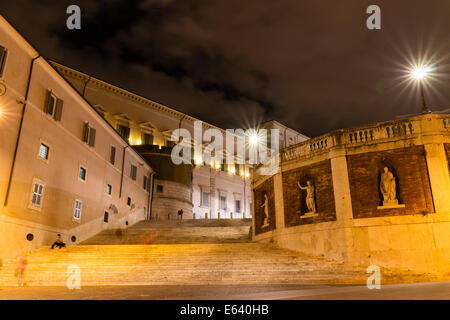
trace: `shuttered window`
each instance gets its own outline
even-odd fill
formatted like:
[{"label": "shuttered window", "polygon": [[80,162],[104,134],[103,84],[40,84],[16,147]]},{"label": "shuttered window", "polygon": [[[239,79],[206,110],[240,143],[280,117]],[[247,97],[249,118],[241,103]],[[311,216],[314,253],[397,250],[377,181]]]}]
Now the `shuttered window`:
[{"label": "shuttered window", "polygon": [[114,165],[115,163],[116,148],[113,146],[111,146],[110,159],[110,163]]},{"label": "shuttered window", "polygon": [[45,112],[53,117],[55,121],[61,121],[64,101],[56,97],[51,90],[47,90],[47,97],[45,106],[44,110]]},{"label": "shuttered window", "polygon": [[96,131],[97,130],[90,126],[88,122],[86,122],[84,128],[84,130],[83,141],[89,145],[89,146],[94,147],[95,145]]},{"label": "shuttered window", "polygon": [[7,53],[7,49],[5,47],[1,46],[0,47],[0,77],[4,76],[3,75],[6,63]]},{"label": "shuttered window", "polygon": [[49,154],[49,147],[46,145],[42,143],[41,143],[39,152],[39,156],[44,159],[48,160]]},{"label": "shuttered window", "polygon": [[118,124],[117,127],[117,129],[120,135],[124,140],[128,141],[130,134],[130,128],[127,126],[122,125]]},{"label": "shuttered window", "polygon": [[81,219],[82,209],[82,201],[77,199],[76,198],[75,203],[73,218],[76,220],[80,220]]},{"label": "shuttered window", "polygon": [[40,183],[35,181],[33,184],[33,189],[31,199],[31,206],[37,207],[40,208],[42,203],[42,199],[44,190],[44,185]]},{"label": "shuttered window", "polygon": [[146,190],[148,190],[148,180],[147,176],[144,175],[143,178],[143,188]]},{"label": "shuttered window", "polygon": [[141,141],[142,139],[142,144],[145,145],[153,145],[153,142],[154,138],[152,134],[147,133],[143,132],[142,134]]},{"label": "shuttered window", "polygon": [[130,174],[130,178],[131,176],[132,180],[136,180],[137,172],[137,167],[133,165],[131,165]]}]

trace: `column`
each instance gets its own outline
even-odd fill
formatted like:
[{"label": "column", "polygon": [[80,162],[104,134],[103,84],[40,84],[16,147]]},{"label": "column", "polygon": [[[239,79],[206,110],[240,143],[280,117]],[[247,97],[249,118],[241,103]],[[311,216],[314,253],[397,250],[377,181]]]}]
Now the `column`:
[{"label": "column", "polygon": [[428,170],[434,205],[435,207],[435,212],[450,212],[450,198],[449,194],[450,186],[450,181],[448,167],[448,162],[446,152],[442,143],[432,143],[424,145],[426,153],[426,159]]}]

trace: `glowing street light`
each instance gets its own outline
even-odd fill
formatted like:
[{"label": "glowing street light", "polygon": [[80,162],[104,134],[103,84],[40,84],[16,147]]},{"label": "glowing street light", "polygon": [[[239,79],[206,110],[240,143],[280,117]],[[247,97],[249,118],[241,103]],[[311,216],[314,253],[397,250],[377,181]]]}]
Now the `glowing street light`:
[{"label": "glowing street light", "polygon": [[410,71],[410,75],[413,79],[417,81],[419,86],[422,99],[423,109],[422,108],[422,113],[431,113],[431,111],[427,106],[424,92],[423,87],[423,83],[432,70],[432,66],[416,66]]},{"label": "glowing street light", "polygon": [[259,140],[257,133],[254,133],[250,135],[249,140],[250,145],[255,146],[258,144]]}]

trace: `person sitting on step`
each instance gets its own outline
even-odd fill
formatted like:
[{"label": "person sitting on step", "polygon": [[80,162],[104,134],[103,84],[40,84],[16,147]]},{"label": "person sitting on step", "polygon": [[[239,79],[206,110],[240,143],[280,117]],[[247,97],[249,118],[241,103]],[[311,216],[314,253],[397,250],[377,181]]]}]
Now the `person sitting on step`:
[{"label": "person sitting on step", "polygon": [[55,246],[58,246],[59,248],[60,249],[64,247],[65,249],[66,245],[64,242],[63,242],[60,234],[57,234],[57,238],[55,242],[52,244],[51,249],[54,249]]}]

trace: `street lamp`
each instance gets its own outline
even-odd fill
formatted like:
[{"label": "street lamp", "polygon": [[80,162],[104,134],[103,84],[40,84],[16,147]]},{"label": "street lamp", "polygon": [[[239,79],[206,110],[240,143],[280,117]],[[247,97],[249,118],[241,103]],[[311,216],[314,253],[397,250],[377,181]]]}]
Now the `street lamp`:
[{"label": "street lamp", "polygon": [[411,71],[411,77],[418,82],[419,89],[421,94],[423,108],[422,109],[422,114],[431,113],[431,111],[427,105],[423,88],[424,84],[423,83],[426,79],[429,74],[432,70],[433,69],[429,66],[420,66],[413,68]]}]

